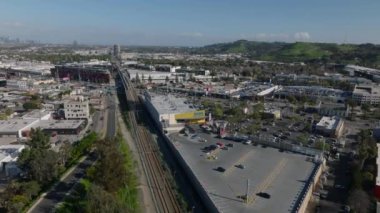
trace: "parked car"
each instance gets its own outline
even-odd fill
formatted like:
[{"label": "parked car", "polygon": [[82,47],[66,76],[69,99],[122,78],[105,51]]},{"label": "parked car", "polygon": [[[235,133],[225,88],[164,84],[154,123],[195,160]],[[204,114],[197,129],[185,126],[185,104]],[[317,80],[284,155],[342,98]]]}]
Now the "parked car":
[{"label": "parked car", "polygon": [[257,193],[258,196],[268,199],[271,197],[270,194],[269,194],[265,192],[261,192]]},{"label": "parked car", "polygon": [[247,140],[242,144],[248,145],[252,143],[252,141],[251,140]]},{"label": "parked car", "polygon": [[226,170],[226,169],[222,167],[218,167],[216,170],[220,172],[225,172]]},{"label": "parked car", "polygon": [[238,168],[243,169],[246,167],[244,165],[240,164],[235,166]]}]

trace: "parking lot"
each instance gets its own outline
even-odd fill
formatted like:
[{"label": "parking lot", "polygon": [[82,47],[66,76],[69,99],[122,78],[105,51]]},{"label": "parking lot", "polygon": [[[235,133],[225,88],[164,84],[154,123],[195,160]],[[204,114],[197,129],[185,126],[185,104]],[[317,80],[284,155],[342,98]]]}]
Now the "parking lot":
[{"label": "parking lot", "polygon": [[[312,171],[315,167],[315,164],[310,157],[303,155],[287,152],[283,152],[277,149],[251,144],[245,144],[217,138],[213,135],[196,130],[194,133],[187,135],[176,133],[169,136],[181,154],[220,212],[288,212],[292,210]],[[229,149],[220,147],[211,152],[204,150],[205,147],[216,146],[218,142]],[[245,199],[248,190],[248,200]],[[271,198],[265,198],[267,193]],[[226,145],[233,144],[233,147]]]}]

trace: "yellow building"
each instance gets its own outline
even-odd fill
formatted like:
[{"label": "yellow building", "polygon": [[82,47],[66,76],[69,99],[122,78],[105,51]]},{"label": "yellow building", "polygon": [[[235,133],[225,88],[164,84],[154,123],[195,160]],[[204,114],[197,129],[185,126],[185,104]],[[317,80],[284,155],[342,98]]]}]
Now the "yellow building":
[{"label": "yellow building", "polygon": [[160,95],[146,92],[144,95],[145,105],[150,114],[153,118],[156,123],[164,130],[169,131],[178,131],[182,129],[186,124],[205,124],[205,110],[196,109],[184,98],[171,95]]}]

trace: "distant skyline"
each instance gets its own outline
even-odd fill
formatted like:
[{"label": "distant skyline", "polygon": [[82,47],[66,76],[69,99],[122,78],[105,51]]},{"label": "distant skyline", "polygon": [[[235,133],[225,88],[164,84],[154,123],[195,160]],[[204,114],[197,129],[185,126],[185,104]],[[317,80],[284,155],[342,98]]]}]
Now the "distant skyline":
[{"label": "distant skyline", "polygon": [[298,41],[344,43],[380,43],[380,1],[376,0],[324,0],[316,1],[294,0],[268,0],[264,1],[250,0],[108,0],[2,0],[0,4],[0,36],[8,36],[25,40],[34,40],[46,43],[71,43],[75,40],[82,44],[100,44],[109,45],[115,43],[122,45],[192,46],[199,46],[242,39],[257,41],[276,41],[293,42]]}]

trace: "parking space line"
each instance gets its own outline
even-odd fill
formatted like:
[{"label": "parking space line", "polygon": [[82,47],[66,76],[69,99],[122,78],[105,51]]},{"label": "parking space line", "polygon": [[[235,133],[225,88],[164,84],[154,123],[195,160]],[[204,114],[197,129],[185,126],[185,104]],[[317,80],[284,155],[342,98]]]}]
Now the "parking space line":
[{"label": "parking space line", "polygon": [[212,151],[208,156],[207,154],[207,159],[209,160],[214,159],[218,156],[216,156],[221,150],[221,148],[217,148],[217,149]]},{"label": "parking space line", "polygon": [[283,158],[275,167],[272,171],[264,180],[264,181],[259,184],[253,192],[249,195],[247,199],[247,203],[250,205],[254,204],[255,201],[257,197],[257,193],[265,191],[268,187],[270,187],[273,182],[285,166],[288,160],[287,158]]},{"label": "parking space line", "polygon": [[224,176],[228,176],[232,171],[236,169],[236,165],[240,165],[241,164],[249,157],[251,153],[254,153],[254,150],[250,150],[250,151],[246,153],[233,164],[228,168],[226,170],[223,175]]}]

